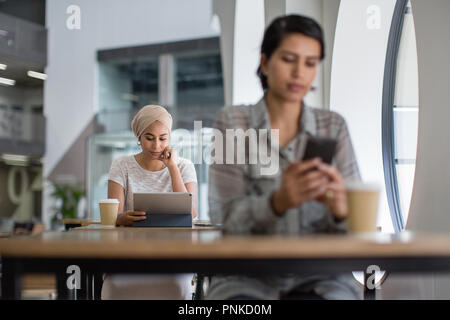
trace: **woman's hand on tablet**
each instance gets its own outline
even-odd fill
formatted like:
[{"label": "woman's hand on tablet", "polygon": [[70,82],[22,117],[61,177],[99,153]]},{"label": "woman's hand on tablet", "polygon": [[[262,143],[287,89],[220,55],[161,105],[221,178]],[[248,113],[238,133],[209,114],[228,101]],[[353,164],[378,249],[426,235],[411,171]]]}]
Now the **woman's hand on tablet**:
[{"label": "woman's hand on tablet", "polygon": [[145,220],[146,218],[146,213],[143,211],[126,211],[128,212],[121,213],[118,215],[116,224],[118,225],[131,226],[133,222],[138,221]]}]

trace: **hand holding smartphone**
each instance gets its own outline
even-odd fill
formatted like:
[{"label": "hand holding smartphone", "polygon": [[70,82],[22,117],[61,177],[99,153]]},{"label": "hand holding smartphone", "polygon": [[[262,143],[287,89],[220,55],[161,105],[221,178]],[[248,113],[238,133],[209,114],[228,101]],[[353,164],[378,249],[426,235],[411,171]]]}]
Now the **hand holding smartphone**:
[{"label": "hand holding smartphone", "polygon": [[303,158],[302,157],[303,162],[305,160],[312,159],[317,157],[321,158],[322,161],[326,163],[331,164],[336,150],[337,144],[337,140],[332,138],[316,137],[310,136],[308,139]]}]

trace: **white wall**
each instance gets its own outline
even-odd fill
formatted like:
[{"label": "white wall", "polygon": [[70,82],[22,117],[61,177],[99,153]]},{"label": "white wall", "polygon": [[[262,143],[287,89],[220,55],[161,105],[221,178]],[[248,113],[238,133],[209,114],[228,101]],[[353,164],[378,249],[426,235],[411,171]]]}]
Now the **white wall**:
[{"label": "white wall", "polygon": [[[415,21],[418,56],[419,80],[419,125],[418,146],[414,186],[410,211],[406,229],[415,231],[436,232],[450,232],[450,168],[449,164],[450,152],[447,142],[450,137],[450,128],[449,124],[450,114],[450,64],[448,57],[450,50],[450,21],[448,17],[450,13],[450,0],[436,0],[426,1],[412,0],[412,8]],[[450,299],[450,277],[440,275],[428,281],[427,285],[435,289],[433,293],[425,298]],[[417,286],[422,290],[423,286]]]},{"label": "white wall", "polygon": [[[150,44],[215,36],[219,35],[210,26],[212,11],[211,0],[132,0],[46,0],[46,26],[48,30],[48,64],[45,71],[48,76],[44,90],[44,112],[47,118],[47,130],[46,137],[47,149],[44,161],[44,178],[48,175],[87,125],[98,109],[98,64],[96,60],[96,51],[101,49]],[[68,30],[66,22],[70,15],[65,12],[70,5],[78,5],[81,10],[81,29]],[[47,193],[44,197],[44,212],[46,212],[46,203],[49,198]]]},{"label": "white wall", "polygon": [[221,44],[222,66],[224,77],[225,101],[225,105],[253,104],[257,102],[261,97],[263,93],[259,80],[256,74],[260,58],[260,50],[265,24],[264,0],[214,0],[214,12],[219,18],[221,33]]},{"label": "white wall", "polygon": [[[382,189],[378,222],[383,228],[383,232],[394,232],[388,206],[385,188],[382,154],[381,132],[382,98],[385,62],[388,38],[396,0],[341,0],[334,43],[331,82],[330,107],[343,115],[347,122],[363,180],[377,183]],[[379,9],[379,28],[368,27],[374,16],[368,9],[375,4]]]}]

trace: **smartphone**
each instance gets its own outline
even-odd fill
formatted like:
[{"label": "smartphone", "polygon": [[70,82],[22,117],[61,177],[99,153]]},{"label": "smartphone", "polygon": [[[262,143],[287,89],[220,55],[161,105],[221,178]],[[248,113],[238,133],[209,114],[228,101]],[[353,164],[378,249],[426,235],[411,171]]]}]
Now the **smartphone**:
[{"label": "smartphone", "polygon": [[314,137],[308,137],[307,144],[305,150],[304,155],[302,160],[306,160],[314,158],[319,157],[326,163],[331,164],[336,150],[337,144],[337,140],[332,138]]}]

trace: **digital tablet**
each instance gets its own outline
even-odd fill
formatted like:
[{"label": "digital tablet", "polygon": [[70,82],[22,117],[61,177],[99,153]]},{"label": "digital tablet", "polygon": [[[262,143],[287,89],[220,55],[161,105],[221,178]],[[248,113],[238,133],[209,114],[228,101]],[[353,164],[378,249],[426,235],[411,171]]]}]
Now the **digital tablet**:
[{"label": "digital tablet", "polygon": [[192,227],[192,194],[185,192],[169,192],[167,193],[134,193],[134,211],[145,211],[147,219],[133,222],[133,227]]}]

